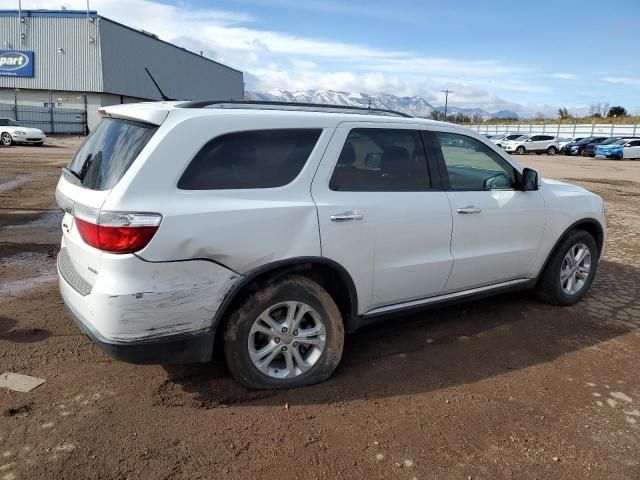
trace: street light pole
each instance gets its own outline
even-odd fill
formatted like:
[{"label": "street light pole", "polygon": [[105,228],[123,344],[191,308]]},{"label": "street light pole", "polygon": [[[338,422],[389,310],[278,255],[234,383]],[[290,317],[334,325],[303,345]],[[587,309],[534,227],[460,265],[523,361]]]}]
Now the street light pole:
[{"label": "street light pole", "polygon": [[448,95],[451,93],[455,93],[447,89],[440,91],[443,93],[445,93],[445,105],[444,116],[445,122],[447,118],[448,97]]}]

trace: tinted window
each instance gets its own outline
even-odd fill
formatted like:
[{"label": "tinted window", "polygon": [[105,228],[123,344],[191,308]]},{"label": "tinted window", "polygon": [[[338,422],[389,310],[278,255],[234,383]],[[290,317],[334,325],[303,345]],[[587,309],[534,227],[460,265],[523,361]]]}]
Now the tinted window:
[{"label": "tinted window", "polygon": [[439,143],[448,174],[451,188],[461,190],[475,190],[508,189],[515,188],[516,183],[515,170],[511,165],[485,144],[473,138],[464,135],[440,132],[435,132],[434,136]]},{"label": "tinted window", "polygon": [[68,167],[75,177],[84,187],[95,190],[106,190],[112,188],[123,176],[156,131],[158,127],[148,124],[116,119],[103,119],[96,128],[87,138],[75,155]]},{"label": "tinted window", "polygon": [[0,126],[20,126],[19,123],[14,120],[5,118],[0,118]]},{"label": "tinted window", "polygon": [[630,147],[640,146],[640,140],[634,140],[636,141],[632,141],[627,145]]},{"label": "tinted window", "polygon": [[178,188],[188,190],[239,189],[272,188],[288,184],[299,174],[310,155],[321,133],[320,129],[283,129],[279,130],[260,130],[231,133],[212,139],[200,150],[189,165],[179,181]]},{"label": "tinted window", "polygon": [[550,140],[554,140],[555,138],[556,137],[545,135],[539,137],[541,138],[539,139],[547,141]]},{"label": "tinted window", "polygon": [[340,191],[425,191],[429,185],[427,164],[420,132],[413,130],[391,129],[352,129],[347,137],[330,182],[330,189]]}]

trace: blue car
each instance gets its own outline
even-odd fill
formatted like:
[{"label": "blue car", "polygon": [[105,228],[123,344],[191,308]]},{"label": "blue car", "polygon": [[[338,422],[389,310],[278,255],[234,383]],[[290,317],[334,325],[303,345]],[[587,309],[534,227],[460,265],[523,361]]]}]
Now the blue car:
[{"label": "blue car", "polygon": [[597,146],[595,151],[596,157],[618,159],[640,159],[640,139],[628,138],[624,138],[612,143]]}]

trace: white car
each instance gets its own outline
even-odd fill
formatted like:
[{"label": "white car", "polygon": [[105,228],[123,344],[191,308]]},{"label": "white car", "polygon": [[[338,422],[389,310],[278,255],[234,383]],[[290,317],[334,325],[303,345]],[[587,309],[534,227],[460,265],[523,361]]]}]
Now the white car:
[{"label": "white car", "polygon": [[33,144],[39,146],[43,145],[46,138],[44,132],[38,129],[21,126],[19,123],[12,119],[6,118],[0,118],[0,143],[6,146],[9,146],[15,143]]},{"label": "white car", "polygon": [[497,145],[497,146],[502,147],[504,143],[515,140],[525,135],[522,133],[508,133],[510,134],[505,134],[501,135],[497,138],[491,138],[491,141]]},{"label": "white car", "polygon": [[501,143],[504,150],[510,153],[520,154],[531,153],[538,153],[536,154],[546,153],[549,155],[555,155],[559,150],[559,143],[557,138],[551,135],[537,134],[533,134],[529,135],[523,135],[513,140]]},{"label": "white car", "polygon": [[606,235],[603,199],[581,187],[540,177],[534,169],[525,168],[489,141],[467,128],[386,111],[340,107],[208,102],[168,102],[112,106],[99,110],[103,118],[63,172],[56,189],[57,202],[64,211],[61,248],[57,262],[62,298],[82,330],[112,356],[126,361],[148,363],[209,362],[214,348],[223,348],[232,377],[250,388],[291,388],[323,381],[331,375],[341,359],[345,334],[393,314],[516,289],[535,289],[543,299],[557,305],[574,305],[588,292],[603,251]]}]

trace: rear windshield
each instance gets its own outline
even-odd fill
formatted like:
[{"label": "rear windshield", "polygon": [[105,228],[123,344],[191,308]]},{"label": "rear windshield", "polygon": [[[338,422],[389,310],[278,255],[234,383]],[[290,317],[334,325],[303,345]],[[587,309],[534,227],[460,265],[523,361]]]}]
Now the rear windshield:
[{"label": "rear windshield", "polygon": [[77,152],[69,165],[68,169],[76,180],[86,188],[94,190],[107,190],[113,188],[123,176],[156,131],[158,126],[132,121],[117,119],[103,119],[85,141]]}]

